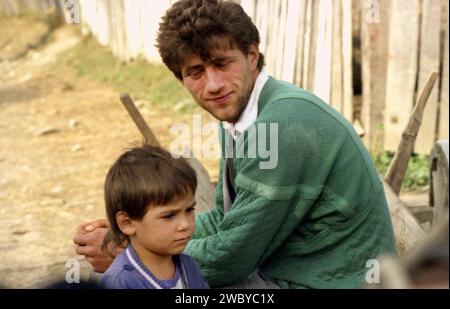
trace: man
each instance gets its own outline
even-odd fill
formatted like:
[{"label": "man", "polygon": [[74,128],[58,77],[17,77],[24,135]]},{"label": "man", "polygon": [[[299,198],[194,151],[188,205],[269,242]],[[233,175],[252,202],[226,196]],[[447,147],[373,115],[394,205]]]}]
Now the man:
[{"label": "man", "polygon": [[[199,105],[221,121],[220,130],[223,157],[220,161],[220,175],[216,195],[216,205],[211,211],[197,216],[196,231],[186,250],[199,263],[206,281],[213,287],[231,286],[249,288],[269,287],[294,288],[353,288],[361,286],[365,277],[366,262],[382,253],[395,253],[395,245],[390,217],[380,179],[366,150],[349,122],[327,104],[315,96],[290,84],[273,79],[262,70],[264,59],[258,48],[259,42],[258,30],[238,4],[213,0],[182,0],[175,3],[163,18],[157,40],[157,45],[164,63],[190,92]],[[105,222],[100,220],[81,226],[75,238],[78,254],[83,254],[96,270],[103,270],[111,261],[100,253],[98,245],[107,229]],[[250,152],[273,143],[276,147],[276,160],[267,166],[267,156]],[[229,158],[234,150],[242,155]]]}]

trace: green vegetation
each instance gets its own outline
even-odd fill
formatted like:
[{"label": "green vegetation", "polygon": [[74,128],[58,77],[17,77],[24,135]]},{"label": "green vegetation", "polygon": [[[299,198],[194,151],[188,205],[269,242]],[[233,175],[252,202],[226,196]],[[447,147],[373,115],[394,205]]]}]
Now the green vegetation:
[{"label": "green vegetation", "polygon": [[[402,190],[417,190],[421,189],[425,187],[429,184],[429,155],[423,155],[415,154],[409,159],[408,166],[402,186]],[[394,152],[383,152],[377,155],[371,155],[376,167],[380,174],[384,176],[385,175],[391,161],[394,156]]]},{"label": "green vegetation", "polygon": [[87,77],[101,82],[111,86],[119,92],[128,92],[136,100],[145,100],[150,102],[150,104],[163,110],[170,110],[178,113],[182,113],[191,110],[196,106],[189,94],[171,72],[165,68],[162,64],[154,64],[150,63],[144,59],[140,58],[128,63],[123,62],[117,59],[107,48],[100,45],[91,37],[87,37],[80,43],[64,55],[63,62],[73,68],[74,68],[78,75]]}]

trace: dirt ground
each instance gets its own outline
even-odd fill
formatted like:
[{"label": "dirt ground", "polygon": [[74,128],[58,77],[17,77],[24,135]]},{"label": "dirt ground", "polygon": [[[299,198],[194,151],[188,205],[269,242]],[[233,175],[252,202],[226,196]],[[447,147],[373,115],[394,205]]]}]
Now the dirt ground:
[{"label": "dirt ground", "polygon": [[[65,280],[66,262],[73,257],[81,260],[82,278],[89,278],[89,269],[80,257],[75,256],[72,239],[77,226],[81,223],[104,216],[103,193],[103,182],[108,168],[123,150],[140,141],[141,137],[118,99],[119,93],[104,85],[78,77],[69,70],[55,69],[52,64],[59,55],[77,43],[81,39],[67,26],[54,31],[46,45],[22,53],[23,49],[31,46],[23,43],[14,56],[11,40],[4,40],[0,47],[0,261],[0,287],[29,288],[42,287],[55,280]],[[173,138],[167,130],[174,121],[193,122],[190,114],[175,119],[169,113],[151,109],[145,102],[136,102],[143,115],[148,121],[163,145],[167,146]],[[200,160],[209,171],[213,181],[217,178],[217,159]],[[36,36],[41,36],[47,29],[34,27],[36,34],[28,40],[34,40]],[[199,110],[203,121],[214,121],[209,115]]]}]

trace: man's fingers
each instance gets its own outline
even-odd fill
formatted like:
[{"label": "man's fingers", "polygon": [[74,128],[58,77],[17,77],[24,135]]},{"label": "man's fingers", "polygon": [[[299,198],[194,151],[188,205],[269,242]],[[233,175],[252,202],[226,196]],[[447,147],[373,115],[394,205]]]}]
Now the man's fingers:
[{"label": "man's fingers", "polygon": [[76,245],[85,246],[95,246],[99,247],[102,245],[105,235],[109,229],[107,228],[97,228],[92,231],[93,232],[79,233],[75,235],[73,240]]},{"label": "man's fingers", "polygon": [[109,228],[109,224],[108,224],[107,220],[103,219],[97,219],[99,220],[95,220],[85,225],[84,228],[86,232],[90,232],[97,228]]},{"label": "man's fingers", "polygon": [[76,254],[81,255],[87,255],[90,250],[88,246],[76,246],[75,249]]},{"label": "man's fingers", "polygon": [[109,223],[104,219],[98,219],[93,221],[81,224],[77,228],[76,234],[85,234],[91,232],[97,228],[109,228]]}]

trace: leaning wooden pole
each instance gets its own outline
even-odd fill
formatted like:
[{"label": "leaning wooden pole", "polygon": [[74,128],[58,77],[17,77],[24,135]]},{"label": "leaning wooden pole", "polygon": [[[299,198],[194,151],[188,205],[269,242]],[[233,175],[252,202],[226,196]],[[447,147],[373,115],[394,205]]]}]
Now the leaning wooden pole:
[{"label": "leaning wooden pole", "polygon": [[153,146],[160,146],[160,144],[156,137],[150,128],[147,124],[127,92],[120,95],[120,99],[126,109],[134,122],[143,136],[146,144]]},{"label": "leaning wooden pole", "polygon": [[[209,174],[200,162],[191,155],[187,159],[197,174],[197,184],[196,199],[198,212],[202,212],[206,211],[214,206],[214,201],[215,189],[211,182]],[[120,94],[120,99],[134,122],[143,136],[146,144],[154,146],[161,146],[155,135],[142,116],[131,98],[127,93]]]},{"label": "leaning wooden pole", "polygon": [[423,113],[428,99],[432,89],[439,75],[437,72],[432,72],[429,76],[422,90],[415,106],[409,119],[409,121],[404,131],[398,148],[385,176],[385,180],[396,194],[399,194],[406,171],[409,159],[413,151],[414,143],[416,139],[421,123],[423,117]]}]

